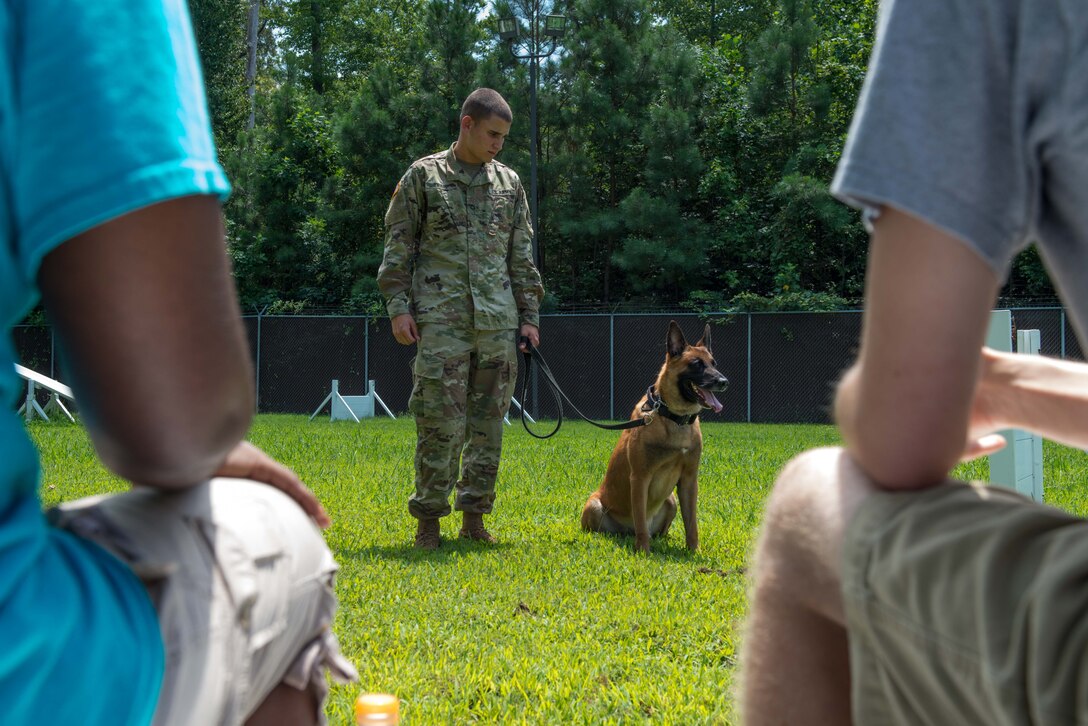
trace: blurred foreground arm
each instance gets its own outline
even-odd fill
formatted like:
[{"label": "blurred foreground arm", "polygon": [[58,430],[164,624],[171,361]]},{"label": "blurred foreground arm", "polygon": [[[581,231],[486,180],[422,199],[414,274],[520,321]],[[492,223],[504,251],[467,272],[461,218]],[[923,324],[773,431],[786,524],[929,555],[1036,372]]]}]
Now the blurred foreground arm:
[{"label": "blurred foreground arm", "polygon": [[[999,284],[994,272],[966,243],[901,211],[888,207],[876,222],[869,251],[864,322],[858,360],[840,383],[834,411],[850,454],[879,487],[890,489],[916,489],[940,484],[968,450],[968,436],[976,431],[972,410],[982,348]],[[973,454],[986,453],[971,446]]]},{"label": "blurred foreground arm", "polygon": [[57,331],[80,405],[99,456],[112,471],[131,481],[162,488],[186,487],[210,478],[246,433],[254,407],[251,366],[226,255],[220,205],[213,196],[192,196],[152,205],[104,223],[64,243],[45,257],[38,277],[43,300]]},{"label": "blurred foreground arm", "polygon": [[1005,444],[997,430],[1023,428],[1069,446],[1088,447],[1088,364],[997,352],[982,347],[998,282],[989,267],[961,241],[905,213],[888,208],[875,223],[867,274],[865,319],[858,362],[845,375],[836,397],[836,416],[850,453],[882,489],[914,489],[939,484],[960,460],[989,454]]}]

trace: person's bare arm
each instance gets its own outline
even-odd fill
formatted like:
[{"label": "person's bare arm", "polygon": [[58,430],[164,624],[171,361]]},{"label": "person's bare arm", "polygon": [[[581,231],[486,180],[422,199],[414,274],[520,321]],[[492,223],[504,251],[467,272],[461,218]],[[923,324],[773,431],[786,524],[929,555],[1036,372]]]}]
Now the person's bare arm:
[{"label": "person's bare arm", "polygon": [[132,482],[164,488],[191,486],[210,477],[244,436],[253,414],[254,396],[250,363],[226,254],[220,206],[214,197],[194,196],[160,203],[111,220],[62,244],[44,259],[38,276],[44,303],[58,334],[77,398],[99,456],[111,470]]},{"label": "person's bare arm", "polygon": [[999,283],[987,264],[963,242],[903,212],[888,207],[876,222],[870,249],[866,282],[866,309],[858,361],[841,382],[836,399],[836,416],[849,452],[878,486],[890,489],[915,489],[939,484],[965,453],[982,346]]},{"label": "person's bare arm", "polygon": [[1088,447],[1088,364],[1040,356],[1017,355],[984,349],[981,361],[979,381],[971,425],[971,437],[977,437],[998,429],[1015,428],[1028,430],[1060,443],[1081,448]]}]

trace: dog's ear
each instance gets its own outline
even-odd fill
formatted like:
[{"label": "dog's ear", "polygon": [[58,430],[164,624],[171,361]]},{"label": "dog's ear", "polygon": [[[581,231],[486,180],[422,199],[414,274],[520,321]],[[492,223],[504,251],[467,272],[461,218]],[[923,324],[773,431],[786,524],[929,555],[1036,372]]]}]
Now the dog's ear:
[{"label": "dog's ear", "polygon": [[706,323],[702,337],[696,345],[704,347],[708,352],[712,352],[711,343],[711,329],[709,324]]},{"label": "dog's ear", "polygon": [[670,358],[679,357],[687,347],[687,343],[683,333],[679,325],[674,321],[670,321],[667,338],[667,353]]}]

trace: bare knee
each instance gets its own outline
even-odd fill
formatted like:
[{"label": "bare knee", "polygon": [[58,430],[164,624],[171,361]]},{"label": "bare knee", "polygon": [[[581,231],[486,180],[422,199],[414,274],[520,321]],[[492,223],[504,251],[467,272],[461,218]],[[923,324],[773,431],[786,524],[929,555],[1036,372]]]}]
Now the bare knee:
[{"label": "bare knee", "polygon": [[838,469],[846,451],[840,448],[821,448],[803,452],[786,463],[780,471],[767,501],[764,516],[765,526],[776,530],[785,529],[794,534],[806,536],[812,519],[820,510],[824,502],[833,495],[832,490],[836,482]]},{"label": "bare knee", "polygon": [[806,452],[794,458],[783,468],[767,501],[763,526],[756,552],[753,583],[755,587],[795,601],[839,622],[843,619],[840,590],[842,541],[846,526],[859,504],[873,490],[861,472],[842,448],[824,448]]}]

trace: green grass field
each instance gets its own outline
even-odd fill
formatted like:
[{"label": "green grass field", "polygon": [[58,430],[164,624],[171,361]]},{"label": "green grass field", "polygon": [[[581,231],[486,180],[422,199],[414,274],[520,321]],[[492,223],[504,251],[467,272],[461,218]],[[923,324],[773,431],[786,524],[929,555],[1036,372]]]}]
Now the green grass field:
[{"label": "green grass field", "polygon": [[[701,549],[695,554],[685,550],[679,517],[666,541],[654,541],[651,557],[633,555],[630,540],[581,533],[578,518],[586,497],[597,487],[618,434],[569,421],[552,440],[534,440],[519,427],[508,428],[497,503],[487,525],[501,541],[495,548],[454,539],[460,514],[445,520],[443,547],[435,554],[411,549],[415,521],[407,514],[406,501],[411,490],[414,422],[373,418],[360,425],[265,415],[257,418],[249,439],[297,471],[324,502],[334,522],[326,536],[341,565],[337,588],[341,604],[335,627],[344,652],[360,668],[361,684],[334,688],[327,708],[331,725],[350,725],[353,700],[360,691],[389,691],[401,697],[404,724],[726,724],[735,722],[732,693],[741,623],[746,613],[745,568],[766,495],[781,464],[805,448],[838,443],[838,432],[831,426],[705,424],[699,507]],[[43,455],[42,499],[46,505],[125,487],[97,464],[83,428],[71,424],[33,423],[29,429]],[[1046,443],[1045,483],[1048,502],[1087,515],[1088,454]],[[987,478],[986,463],[977,462],[959,469],[961,477]]]}]

